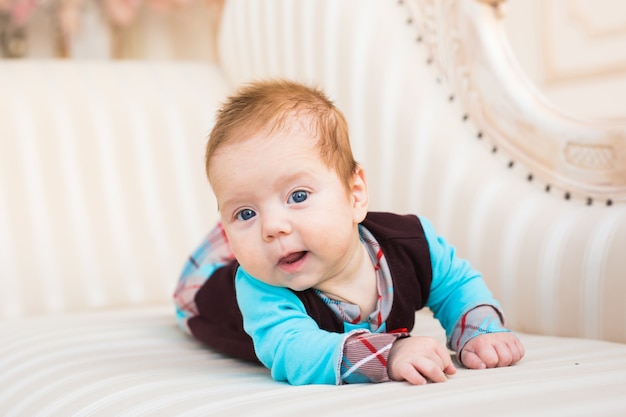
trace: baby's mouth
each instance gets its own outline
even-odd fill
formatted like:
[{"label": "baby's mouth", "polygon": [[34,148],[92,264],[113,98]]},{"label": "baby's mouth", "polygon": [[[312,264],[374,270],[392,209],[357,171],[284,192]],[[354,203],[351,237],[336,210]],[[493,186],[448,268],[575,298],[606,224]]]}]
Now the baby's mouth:
[{"label": "baby's mouth", "polygon": [[284,257],[279,260],[279,264],[292,264],[299,261],[305,257],[308,252],[306,251],[302,251],[300,252],[295,252],[288,255]]}]

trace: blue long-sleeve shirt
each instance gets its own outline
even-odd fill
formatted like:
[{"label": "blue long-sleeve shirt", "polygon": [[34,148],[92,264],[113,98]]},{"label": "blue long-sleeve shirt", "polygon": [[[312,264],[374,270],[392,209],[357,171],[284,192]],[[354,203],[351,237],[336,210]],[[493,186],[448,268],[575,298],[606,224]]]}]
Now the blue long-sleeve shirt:
[{"label": "blue long-sleeve shirt", "polygon": [[[237,300],[244,318],[244,328],[253,339],[256,353],[260,361],[271,370],[272,378],[298,385],[318,383],[335,384],[352,381],[342,379],[342,364],[345,360],[344,349],[347,341],[363,332],[373,333],[386,331],[385,323],[374,330],[367,321],[356,324],[344,322],[344,333],[333,333],[320,329],[316,322],[308,315],[302,302],[292,290],[272,286],[257,280],[240,267],[235,278]],[[436,233],[431,223],[424,218],[420,219],[429,248],[432,271],[432,281],[427,304],[446,331],[450,347],[462,349],[451,340],[461,318],[479,306],[488,305],[499,310],[499,305],[487,288],[480,273],[474,270],[468,262],[456,256],[455,249]],[[481,331],[474,330],[472,335],[464,334],[464,342],[477,335],[486,332],[507,331],[498,320],[489,320]],[[387,354],[393,340],[388,340],[383,346]]]}]

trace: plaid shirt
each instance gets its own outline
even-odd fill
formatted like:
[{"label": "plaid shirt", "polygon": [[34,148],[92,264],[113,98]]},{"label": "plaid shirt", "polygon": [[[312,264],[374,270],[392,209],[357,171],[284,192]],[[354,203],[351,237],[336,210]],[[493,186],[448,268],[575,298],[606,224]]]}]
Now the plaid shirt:
[{"label": "plaid shirt", "polygon": [[[344,342],[340,367],[340,382],[347,383],[383,382],[389,380],[387,369],[387,359],[393,343],[397,338],[410,336],[406,329],[387,331],[383,326],[390,312],[393,301],[393,285],[387,261],[377,241],[369,231],[361,226],[359,230],[361,239],[367,249],[375,269],[377,278],[378,300],[375,311],[363,320],[358,305],[332,299],[317,289],[316,294],[346,323],[355,325],[364,322],[368,322],[369,330],[360,330],[352,333]],[[197,292],[214,271],[236,258],[231,250],[222,226],[218,224],[207,236],[186,262],[174,294],[178,325],[186,332],[191,334],[187,323],[189,319],[199,315],[194,299]],[[470,339],[480,334],[505,331],[498,311],[493,306],[480,306],[465,313],[456,326],[448,341],[448,346],[460,354],[463,347]]]}]

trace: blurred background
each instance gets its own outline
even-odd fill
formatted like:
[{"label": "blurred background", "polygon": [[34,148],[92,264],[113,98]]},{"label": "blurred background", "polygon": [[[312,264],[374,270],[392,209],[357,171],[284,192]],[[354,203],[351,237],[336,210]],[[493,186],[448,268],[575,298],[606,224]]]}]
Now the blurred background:
[{"label": "blurred background", "polygon": [[46,58],[75,59],[105,59],[216,60],[216,52],[214,43],[219,17],[224,0],[0,0],[0,43],[1,55],[5,58],[41,59]]},{"label": "blurred background", "polygon": [[[226,0],[0,0],[0,57],[16,59],[120,59],[218,61],[216,42],[220,14]],[[505,0],[502,6],[502,22],[514,55],[537,88],[541,90],[556,107],[575,116],[596,119],[611,119],[626,123],[626,0]]]}]

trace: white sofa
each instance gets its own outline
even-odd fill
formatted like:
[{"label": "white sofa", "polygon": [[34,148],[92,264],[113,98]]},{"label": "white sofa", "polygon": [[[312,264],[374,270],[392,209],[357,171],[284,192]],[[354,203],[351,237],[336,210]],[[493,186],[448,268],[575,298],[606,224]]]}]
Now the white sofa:
[{"label": "white sofa", "polygon": [[[401,415],[503,415],[624,416],[626,407],[626,127],[577,120],[552,110],[526,82],[503,42],[494,8],[474,0],[304,0],[227,0],[219,33],[220,63],[0,61],[0,416],[168,416],[396,414]],[[345,112],[350,124],[355,153],[368,175],[374,209],[424,214],[484,275],[526,348],[527,355],[517,366],[480,371],[461,370],[446,383],[415,387],[399,382],[372,385],[295,387],[272,381],[266,369],[221,356],[184,335],[176,326],[171,295],[186,257],[217,219],[216,207],[203,173],[203,148],[219,102],[242,81],[269,76],[289,77],[322,86]],[[443,338],[441,327],[425,312],[419,312],[415,332]]]}]

